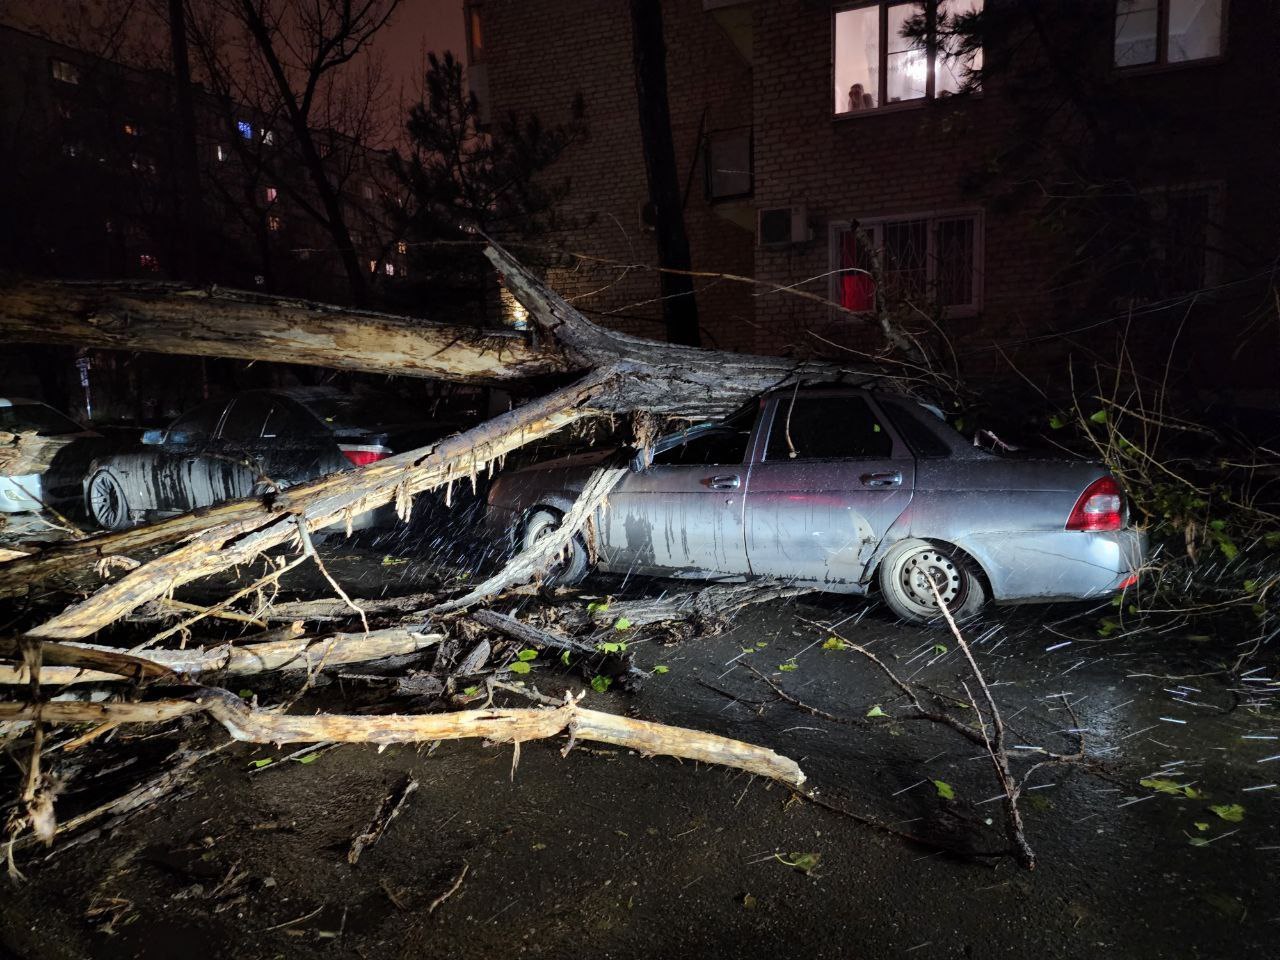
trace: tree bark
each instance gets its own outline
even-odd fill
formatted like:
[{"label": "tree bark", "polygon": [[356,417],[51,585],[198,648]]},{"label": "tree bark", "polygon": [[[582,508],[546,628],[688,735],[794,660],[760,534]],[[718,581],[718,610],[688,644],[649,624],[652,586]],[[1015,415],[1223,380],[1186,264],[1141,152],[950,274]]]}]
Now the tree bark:
[{"label": "tree bark", "polygon": [[[650,199],[656,214],[655,228],[659,266],[666,269],[687,271],[691,269],[689,246],[683,215],[683,196],[676,162],[669,110],[665,44],[661,0],[630,0],[633,52],[639,123]],[[674,343],[696,346],[700,343],[698,315],[692,277],[665,272],[660,274],[661,302],[668,340]]]},{"label": "tree bark", "polygon": [[555,709],[482,709],[442,714],[363,716],[335,715],[283,715],[252,708],[226,690],[204,687],[187,699],[129,703],[96,703],[57,701],[39,704],[0,702],[0,722],[40,720],[50,723],[156,722],[203,711],[209,713],[237,740],[262,744],[333,742],[383,744],[473,738],[512,743],[551,737],[567,731],[572,739],[609,743],[650,755],[665,755],[740,769],[799,788],[806,778],[796,762],[769,749],[708,733],[584,709],[572,702]]},{"label": "tree bark", "polygon": [[534,348],[519,334],[411,320],[391,315],[337,308],[295,299],[176,284],[136,282],[71,283],[22,281],[0,287],[0,342],[37,343],[316,365],[339,369],[445,379],[455,382],[496,385],[572,369],[552,348]]}]

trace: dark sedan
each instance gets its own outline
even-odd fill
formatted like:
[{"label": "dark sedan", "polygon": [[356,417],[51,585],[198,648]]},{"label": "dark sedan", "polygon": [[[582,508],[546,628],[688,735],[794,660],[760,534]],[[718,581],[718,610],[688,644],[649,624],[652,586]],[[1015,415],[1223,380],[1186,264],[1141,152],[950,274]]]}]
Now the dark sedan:
[{"label": "dark sedan", "polygon": [[[244,391],[228,400],[208,401],[176,419],[167,429],[145,433],[141,449],[97,459],[84,483],[86,505],[91,518],[105,529],[122,529],[149,516],[174,514],[232,499],[277,490],[344,469],[353,469],[432,441],[452,431],[453,425],[414,416],[399,402],[383,396],[356,396],[328,387]],[[373,511],[353,518],[357,529],[377,525]]]}]

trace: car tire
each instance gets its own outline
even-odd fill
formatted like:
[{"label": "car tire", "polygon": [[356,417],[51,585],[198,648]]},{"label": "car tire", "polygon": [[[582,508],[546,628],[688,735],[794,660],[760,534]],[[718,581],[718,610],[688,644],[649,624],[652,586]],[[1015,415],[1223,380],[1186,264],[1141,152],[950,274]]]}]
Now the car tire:
[{"label": "car tire", "polygon": [[119,531],[132,526],[132,512],[122,486],[117,477],[109,469],[100,469],[91,476],[87,486],[86,498],[86,510],[93,522],[103,529],[110,531]]},{"label": "car tire", "polygon": [[[580,534],[575,534],[564,551],[561,558],[552,562],[542,579],[544,586],[572,586],[582,581],[589,571],[590,561],[586,544]],[[526,550],[561,526],[562,517],[558,512],[545,508],[540,508],[531,513],[525,521],[520,540],[521,549]]]},{"label": "car tire", "polygon": [[925,576],[932,577],[953,617],[958,621],[975,616],[987,601],[987,592],[982,577],[971,560],[952,547],[918,539],[907,539],[894,546],[886,555],[879,566],[878,579],[882,599],[895,615],[908,622],[921,623],[941,620],[941,611]]}]

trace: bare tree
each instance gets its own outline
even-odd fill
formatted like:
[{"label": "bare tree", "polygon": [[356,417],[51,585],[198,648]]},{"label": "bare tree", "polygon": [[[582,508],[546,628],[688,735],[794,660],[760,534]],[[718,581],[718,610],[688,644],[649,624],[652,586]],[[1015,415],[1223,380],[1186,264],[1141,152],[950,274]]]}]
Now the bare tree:
[{"label": "bare tree", "polygon": [[[351,299],[359,305],[369,300],[367,272],[353,234],[351,179],[368,168],[371,152],[384,130],[384,118],[376,107],[384,82],[379,65],[367,49],[373,39],[388,23],[400,0],[316,0],[305,5],[277,0],[188,0],[188,30],[205,76],[222,106],[229,139],[243,162],[263,171],[278,190],[327,233],[345,273]],[[303,177],[289,175],[293,167],[302,170]]]}]

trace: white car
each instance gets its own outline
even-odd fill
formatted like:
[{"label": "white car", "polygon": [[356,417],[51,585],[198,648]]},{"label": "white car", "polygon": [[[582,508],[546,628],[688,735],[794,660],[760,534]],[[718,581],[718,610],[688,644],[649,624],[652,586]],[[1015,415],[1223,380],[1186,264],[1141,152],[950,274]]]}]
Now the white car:
[{"label": "white car", "polygon": [[0,513],[38,512],[46,506],[79,500],[84,475],[90,459],[100,451],[100,445],[93,442],[100,435],[81,426],[52,407],[39,401],[17,398],[0,398],[0,434],[20,434],[33,431],[42,437],[56,438],[56,443],[33,458],[19,458],[16,472],[10,474],[0,473]]}]

